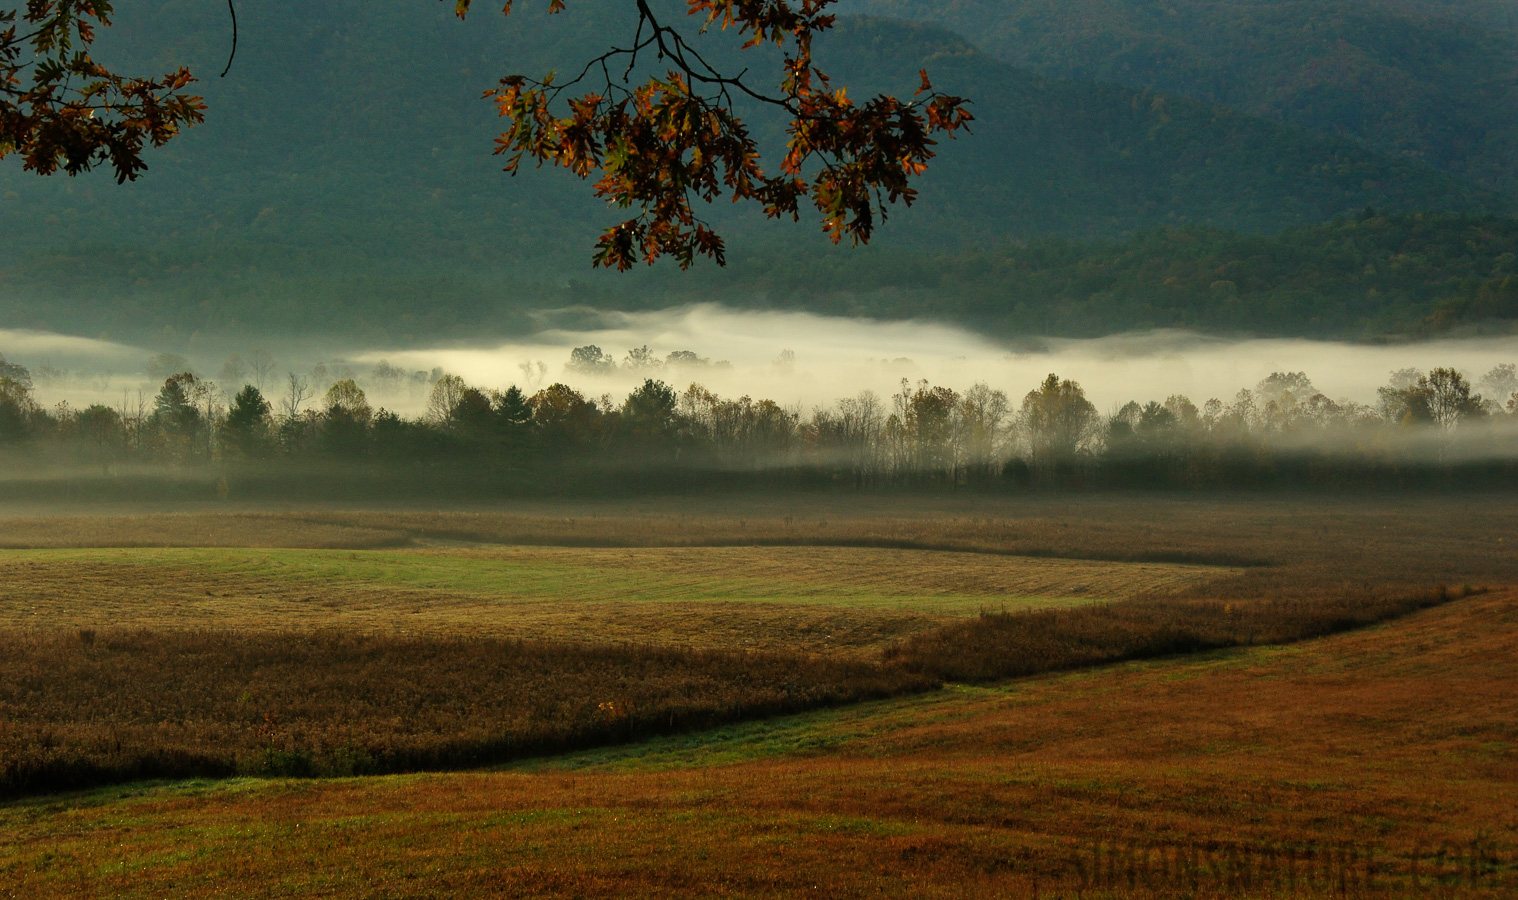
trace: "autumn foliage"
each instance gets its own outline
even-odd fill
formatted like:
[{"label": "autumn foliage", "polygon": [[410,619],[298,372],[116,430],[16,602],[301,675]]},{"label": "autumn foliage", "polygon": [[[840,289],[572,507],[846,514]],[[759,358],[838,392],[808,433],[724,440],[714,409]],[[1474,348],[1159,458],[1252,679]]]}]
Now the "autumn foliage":
[{"label": "autumn foliage", "polygon": [[[857,104],[813,62],[813,37],[833,27],[832,0],[688,0],[687,13],[706,29],[733,30],[746,38],[745,49],[771,44],[784,54],[778,90],[767,92],[750,87],[743,75],[720,72],[680,31],[661,22],[646,0],[637,0],[639,24],[632,44],[592,59],[578,75],[561,83],[553,72],[537,80],[518,74],[505,77],[493,98],[510,127],[498,138],[496,153],[507,157],[506,170],[515,173],[524,160],[564,167],[582,179],[596,178],[595,193],[617,207],[637,213],[602,234],[595,257],[597,264],[622,270],[669,255],[688,268],[698,255],[725,262],[723,240],[693,210],[693,202],[710,202],[723,195],[760,204],[768,217],[799,219],[803,201],[810,200],[833,242],[867,243],[891,203],[911,204],[917,194],[911,183],[933,157],[934,134],[955,134],[971,122],[966,99],[936,92],[924,70],[918,92],[907,102],[885,94]],[[756,139],[733,105],[737,98],[780,110],[789,118],[787,151],[774,172],[763,169]],[[629,85],[626,79],[646,53],[668,68],[639,84]],[[577,96],[573,91],[590,78],[596,85]],[[471,0],[457,0],[458,15],[466,15]],[[551,12],[562,10],[563,0],[552,0]]]},{"label": "autumn foliage", "polygon": [[119,183],[135,179],[146,166],[140,157],[145,144],[162,147],[184,127],[200,123],[205,106],[201,99],[185,91],[195,79],[182,67],[156,78],[138,78],[113,73],[88,54],[97,27],[109,27],[113,4],[107,0],[29,0],[18,18],[15,10],[0,10],[0,158],[18,152],[25,168],[46,175],[61,169],[72,176],[109,163]]},{"label": "autumn foliage", "polygon": [[[813,63],[813,37],[833,27],[832,0],[688,0],[687,14],[706,29],[732,30],[746,38],[745,48],[771,44],[784,54],[778,86],[768,93],[749,86],[745,70],[728,74],[710,64],[692,40],[660,21],[647,0],[635,0],[640,22],[630,44],[590,59],[575,78],[507,76],[490,96],[510,124],[495,148],[513,174],[525,159],[564,167],[583,179],[595,178],[595,194],[636,214],[603,233],[594,258],[599,265],[623,269],[670,254],[688,268],[698,255],[724,262],[724,242],[692,208],[721,196],[759,203],[769,217],[799,219],[802,201],[810,199],[833,242],[867,243],[890,203],[914,201],[913,179],[934,155],[932,134],[964,130],[971,118],[963,98],[937,93],[923,71],[920,88],[908,102],[885,94],[858,104]],[[139,176],[145,143],[160,146],[203,118],[204,102],[185,90],[195,79],[185,67],[153,79],[114,74],[88,55],[97,28],[110,26],[111,0],[28,0],[23,11],[0,10],[0,157],[19,152],[28,170],[77,174],[108,162],[122,183]],[[776,171],[766,173],[749,127],[736,111],[736,100],[776,108],[789,118],[788,147]],[[665,69],[636,84],[630,76],[647,55]],[[599,86],[577,95],[570,92],[596,72],[605,77]],[[472,0],[456,0],[456,14],[466,16]],[[561,12],[564,0],[551,0],[550,12]]]}]

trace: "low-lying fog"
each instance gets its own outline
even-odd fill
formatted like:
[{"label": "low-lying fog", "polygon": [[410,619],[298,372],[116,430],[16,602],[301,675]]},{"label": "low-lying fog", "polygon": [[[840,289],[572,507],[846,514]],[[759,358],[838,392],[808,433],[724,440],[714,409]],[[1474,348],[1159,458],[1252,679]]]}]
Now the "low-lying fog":
[{"label": "low-lying fog", "polygon": [[[1496,365],[1518,361],[1518,335],[1379,345],[1277,339],[1225,340],[1172,331],[1120,335],[1097,339],[1037,339],[1001,343],[955,327],[923,322],[881,322],[785,312],[741,312],[711,304],[653,313],[605,313],[593,327],[549,328],[521,341],[402,350],[379,347],[329,347],[322,355],[270,340],[179,357],[158,355],[158,350],[57,335],[0,330],[0,353],[31,370],[39,403],[136,405],[139,390],[150,400],[168,369],[183,364],[231,392],[243,382],[259,382],[271,401],[283,399],[288,372],[304,377],[316,399],[338,378],[354,377],[374,404],[412,415],[423,409],[431,381],[441,369],[485,389],[516,384],[528,392],[560,380],[592,396],[610,394],[617,401],[645,377],[660,378],[680,388],[697,381],[721,395],[763,397],[807,410],[868,389],[884,395],[897,389],[902,379],[928,381],[961,390],[980,380],[1007,393],[1016,402],[1050,372],[1078,381],[1100,410],[1110,411],[1129,400],[1146,401],[1183,393],[1199,404],[1214,396],[1225,401],[1273,372],[1302,371],[1331,399],[1372,403],[1394,369],[1459,368],[1475,384]],[[595,345],[610,361],[597,373],[569,367],[572,349]],[[629,360],[630,352],[647,347],[642,365]],[[669,362],[670,354],[684,354],[686,362]]]}]

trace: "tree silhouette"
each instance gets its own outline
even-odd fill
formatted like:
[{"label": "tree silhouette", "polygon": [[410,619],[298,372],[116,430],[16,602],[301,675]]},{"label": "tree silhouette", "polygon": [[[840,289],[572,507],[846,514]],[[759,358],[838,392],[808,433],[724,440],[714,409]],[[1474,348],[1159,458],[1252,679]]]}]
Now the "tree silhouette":
[{"label": "tree silhouette", "polygon": [[236,395],[223,425],[221,434],[223,443],[244,456],[255,457],[267,449],[271,424],[271,407],[258,388],[252,385],[245,385]]},{"label": "tree silhouette", "polygon": [[1080,385],[1072,380],[1063,380],[1051,373],[1038,387],[1025,396],[1022,407],[1023,423],[1028,432],[1033,461],[1038,464],[1057,464],[1069,462],[1079,453],[1088,449],[1100,434],[1100,418],[1095,407],[1086,397]]}]

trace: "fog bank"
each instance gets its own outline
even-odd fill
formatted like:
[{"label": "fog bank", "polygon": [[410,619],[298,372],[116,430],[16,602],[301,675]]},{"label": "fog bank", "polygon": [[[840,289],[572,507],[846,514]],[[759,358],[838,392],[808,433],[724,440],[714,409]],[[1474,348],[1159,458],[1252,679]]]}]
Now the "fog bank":
[{"label": "fog bank", "polygon": [[[1026,339],[1000,342],[959,328],[928,322],[885,322],[786,312],[746,312],[707,304],[650,313],[568,311],[544,317],[541,331],[515,342],[413,349],[332,346],[319,356],[305,346],[248,336],[242,359],[262,350],[273,362],[261,388],[276,401],[289,371],[305,377],[318,397],[333,380],[353,376],[378,404],[412,415],[422,409],[431,377],[439,370],[459,375],[475,387],[500,389],[516,384],[529,392],[560,380],[592,396],[608,393],[617,401],[645,378],[659,378],[681,389],[695,381],[722,395],[763,397],[807,410],[868,389],[884,395],[898,389],[902,378],[963,389],[978,381],[1007,392],[1015,402],[1050,372],[1078,381],[1098,408],[1106,412],[1130,400],[1145,401],[1182,393],[1198,404],[1214,397],[1226,401],[1273,372],[1302,371],[1331,399],[1372,403],[1394,369],[1448,366],[1460,369],[1475,383],[1496,364],[1518,362],[1518,335],[1373,345],[1290,339],[1230,340],[1174,331],[1125,334],[1096,339]],[[148,375],[156,350],[76,337],[0,329],[0,354],[32,369],[38,400],[48,406],[65,399],[76,408],[94,402],[115,406],[142,391],[150,400],[163,378]],[[230,393],[252,373],[231,377],[226,355],[180,360]],[[574,347],[597,346],[616,366],[590,373],[567,366]],[[653,365],[629,365],[629,351],[647,346]],[[376,377],[380,361],[409,376],[404,379]],[[696,358],[684,364],[665,361],[680,350]]]},{"label": "fog bank", "polygon": [[[725,396],[747,394],[808,408],[868,389],[884,394],[897,389],[902,378],[963,388],[980,380],[1018,399],[1052,371],[1079,382],[1100,409],[1182,393],[1199,404],[1214,396],[1225,401],[1274,372],[1303,371],[1329,397],[1370,403],[1395,369],[1450,366],[1463,370],[1474,382],[1495,365],[1518,361],[1518,335],[1380,345],[1366,345],[1294,339],[1229,340],[1176,331],[1157,331],[1088,339],[1029,338],[1021,341],[997,341],[954,327],[929,322],[883,322],[784,312],[742,312],[711,304],[653,313],[605,313],[596,327],[546,329],[526,341],[489,346],[363,352],[354,359],[369,365],[383,359],[405,370],[439,366],[478,386],[502,388],[513,383],[529,389],[560,379],[588,393],[622,395],[646,377],[656,377],[682,388],[694,380]],[[565,369],[572,349],[594,344],[620,365],[600,376]],[[707,360],[707,364],[636,368],[625,365],[629,350],[647,345],[656,360],[686,349]]]}]

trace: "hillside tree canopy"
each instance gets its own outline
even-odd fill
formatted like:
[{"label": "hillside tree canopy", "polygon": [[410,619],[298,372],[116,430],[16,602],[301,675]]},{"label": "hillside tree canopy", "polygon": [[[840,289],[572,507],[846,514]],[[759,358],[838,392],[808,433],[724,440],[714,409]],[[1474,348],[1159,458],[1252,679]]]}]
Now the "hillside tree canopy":
[{"label": "hillside tree canopy", "polygon": [[[494,147],[512,174],[526,161],[563,168],[593,183],[594,194],[629,216],[601,234],[593,257],[597,265],[624,270],[669,254],[685,269],[701,256],[725,263],[724,241],[695,209],[720,197],[757,203],[770,218],[799,220],[804,204],[814,206],[832,242],[867,243],[892,203],[911,204],[917,195],[912,183],[934,156],[935,135],[965,131],[972,118],[964,98],[938,93],[923,70],[918,92],[904,100],[885,93],[858,103],[813,62],[813,38],[834,26],[833,0],[686,0],[685,13],[693,27],[677,30],[659,0],[627,0],[637,8],[637,27],[623,46],[613,46],[569,76],[508,74],[487,94],[507,122]],[[17,153],[25,169],[41,174],[80,173],[109,166],[119,183],[136,179],[146,167],[143,154],[203,120],[207,104],[189,90],[197,78],[183,66],[162,76],[140,77],[116,73],[90,56],[97,29],[111,26],[112,0],[29,0],[21,7],[0,10],[0,158]],[[779,54],[776,77],[759,86],[746,67],[734,72],[702,42],[710,30],[736,33],[747,50],[767,47]],[[786,122],[784,154],[772,171],[762,166],[759,143],[738,107],[777,111]],[[456,16],[466,17],[472,0],[454,0]],[[566,0],[549,0],[549,13],[562,12]],[[235,9],[230,23],[235,54]]]}]

